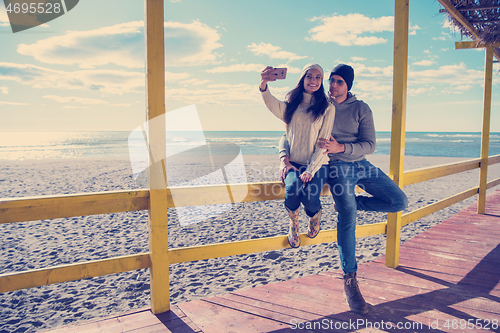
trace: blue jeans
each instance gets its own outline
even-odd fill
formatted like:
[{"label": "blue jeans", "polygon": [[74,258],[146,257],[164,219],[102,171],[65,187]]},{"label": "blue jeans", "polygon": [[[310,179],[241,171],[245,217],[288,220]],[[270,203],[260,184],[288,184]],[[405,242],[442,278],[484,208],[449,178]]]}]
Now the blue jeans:
[{"label": "blue jeans", "polygon": [[310,182],[304,183],[302,181],[299,177],[308,167],[294,162],[289,162],[300,171],[290,170],[287,174],[284,181],[286,190],[285,195],[285,205],[289,210],[294,211],[300,207],[300,203],[303,204],[307,215],[311,217],[315,215],[321,207],[320,198],[320,194],[323,187],[327,180],[328,166],[324,165],[316,172]]},{"label": "blue jeans", "polygon": [[[357,272],[357,263],[355,254],[356,244],[355,230],[356,224],[357,210],[385,212],[398,212],[404,210],[408,205],[408,200],[404,192],[385,173],[365,159],[354,162],[334,161],[330,161],[329,168],[328,183],[338,212],[337,223],[337,237],[341,267],[344,274]],[[356,185],[372,196],[355,196],[355,190]]]}]

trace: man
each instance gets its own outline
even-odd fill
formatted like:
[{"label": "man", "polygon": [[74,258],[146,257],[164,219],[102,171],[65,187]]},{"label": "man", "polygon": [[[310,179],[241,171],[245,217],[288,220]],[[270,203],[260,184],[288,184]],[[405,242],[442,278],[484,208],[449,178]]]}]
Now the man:
[{"label": "man", "polygon": [[[329,78],[330,82],[329,97],[336,110],[334,123],[330,140],[323,140],[317,145],[321,148],[326,148],[329,158],[329,171],[328,182],[338,214],[337,219],[337,237],[340,261],[344,276],[344,294],[352,312],[365,315],[368,311],[368,307],[360,291],[356,277],[357,263],[355,255],[356,241],[355,234],[357,210],[388,212],[397,212],[405,209],[408,204],[407,196],[386,174],[366,160],[365,156],[374,152],[376,143],[376,138],[372,112],[368,105],[354,96],[350,91],[354,80],[354,70],[351,66],[340,64],[332,70]],[[284,135],[280,142],[281,176],[285,175],[292,167],[288,161],[288,143]],[[355,196],[355,190],[356,184],[371,196]]]}]

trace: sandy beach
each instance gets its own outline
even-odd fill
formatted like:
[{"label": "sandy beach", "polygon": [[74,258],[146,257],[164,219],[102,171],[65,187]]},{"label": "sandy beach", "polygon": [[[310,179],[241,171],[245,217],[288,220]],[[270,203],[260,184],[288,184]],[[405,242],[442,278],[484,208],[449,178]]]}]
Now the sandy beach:
[{"label": "sandy beach", "polygon": [[[0,226],[0,274],[144,252],[148,251],[148,220],[146,211],[133,212],[5,224]],[[32,332],[150,306],[149,270],[140,270],[83,280],[3,293],[0,298],[0,332]],[[175,304],[312,274],[340,269],[336,243],[331,243],[274,251],[170,265],[171,302]],[[5,198],[122,190],[146,188],[143,177],[134,182],[129,159],[102,159],[0,161],[0,197]],[[169,247],[173,248],[283,235],[288,232],[288,223],[282,200],[234,204],[231,209],[205,221],[181,227],[175,209],[169,210]],[[409,199],[408,212],[478,185],[479,169],[404,187]],[[278,159],[274,155],[244,156],[247,182],[277,181]],[[401,238],[403,242],[449,217],[477,200],[475,196],[424,218],[403,228]],[[359,263],[370,261],[385,253],[385,235],[358,238],[357,253]],[[461,158],[427,157],[406,156],[405,171],[435,165],[439,165],[466,160]],[[336,227],[336,217],[331,196],[321,198],[324,212],[321,226],[323,230]],[[358,225],[386,221],[386,213],[358,212]],[[389,168],[389,156],[372,154],[368,159],[387,173]],[[178,173],[180,178],[198,172],[204,165],[193,163],[182,167]],[[500,177],[500,164],[489,167],[488,181]],[[301,233],[306,231],[306,217],[301,213]]]}]

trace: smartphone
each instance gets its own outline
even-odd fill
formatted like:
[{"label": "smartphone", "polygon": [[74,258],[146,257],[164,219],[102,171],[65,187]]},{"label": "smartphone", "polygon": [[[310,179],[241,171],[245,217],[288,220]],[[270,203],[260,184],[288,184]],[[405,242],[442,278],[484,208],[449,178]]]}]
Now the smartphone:
[{"label": "smartphone", "polygon": [[269,74],[275,75],[276,76],[275,79],[285,79],[286,77],[287,72],[287,68],[274,68]]}]

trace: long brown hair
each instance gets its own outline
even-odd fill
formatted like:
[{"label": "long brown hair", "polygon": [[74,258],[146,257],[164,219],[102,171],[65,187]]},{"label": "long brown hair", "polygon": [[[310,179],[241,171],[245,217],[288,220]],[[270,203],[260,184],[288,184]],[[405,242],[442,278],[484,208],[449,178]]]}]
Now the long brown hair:
[{"label": "long brown hair", "polygon": [[[288,92],[285,98],[286,110],[284,116],[284,120],[286,124],[290,123],[295,112],[303,99],[303,94],[305,91],[304,86],[304,82],[307,72],[301,78],[299,82],[295,88]],[[328,102],[325,94],[323,85],[323,81],[321,81],[321,85],[319,89],[312,94],[311,105],[307,109],[306,113],[311,113],[312,120],[315,121],[324,114],[326,109],[328,106]]]}]

